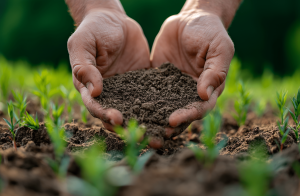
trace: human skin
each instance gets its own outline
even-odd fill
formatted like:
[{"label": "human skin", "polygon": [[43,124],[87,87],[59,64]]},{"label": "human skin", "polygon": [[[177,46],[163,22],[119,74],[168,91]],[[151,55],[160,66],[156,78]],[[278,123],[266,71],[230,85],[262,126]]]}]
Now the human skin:
[{"label": "human skin", "polygon": [[[204,102],[194,103],[190,109],[181,109],[174,112],[169,119],[170,128],[166,128],[166,137],[176,134],[177,127],[184,123],[188,123],[194,120],[202,118],[205,113],[213,108],[218,97],[224,88],[224,83],[231,59],[234,53],[234,46],[226,31],[232,20],[241,0],[187,0],[180,13],[167,19],[163,25],[154,43],[150,61],[150,57],[148,44],[140,26],[126,15],[119,0],[66,0],[77,28],[68,41],[68,48],[73,75],[73,81],[76,88],[80,93],[83,101],[92,116],[100,118],[107,129],[113,131],[114,125],[123,123],[122,113],[115,109],[105,109],[93,98],[100,95],[103,88],[101,79],[133,70],[160,66],[164,62],[171,62],[182,71],[190,75],[198,81],[197,92]],[[149,144],[154,148],[160,148],[164,141],[151,139]]]},{"label": "human skin", "polygon": [[169,124],[171,127],[167,128],[167,137],[178,134],[178,127],[184,123],[189,123],[195,120],[203,118],[207,112],[214,108],[218,97],[220,96],[225,86],[225,81],[234,52],[234,46],[232,41],[227,32],[228,27],[229,27],[242,0],[187,0],[184,6],[179,14],[169,17],[162,26],[160,31],[155,40],[152,51],[150,60],[153,67],[157,67],[166,62],[171,62],[182,71],[192,76],[197,82],[197,90],[198,94],[203,101],[191,104],[187,109],[180,109],[171,114],[169,118]]}]

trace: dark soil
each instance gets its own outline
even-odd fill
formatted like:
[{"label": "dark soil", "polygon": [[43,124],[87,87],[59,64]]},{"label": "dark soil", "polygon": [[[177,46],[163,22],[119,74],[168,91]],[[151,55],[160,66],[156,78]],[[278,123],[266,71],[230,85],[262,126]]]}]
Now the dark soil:
[{"label": "dark soil", "polygon": [[[101,105],[106,108],[114,108],[119,110],[123,115],[124,120],[123,125],[125,127],[130,119],[133,118],[138,120],[139,124],[144,124],[147,128],[146,136],[161,137],[165,136],[164,128],[168,126],[168,119],[171,113],[180,108],[188,107],[191,103],[201,101],[201,100],[197,93],[197,83],[189,76],[183,73],[177,68],[174,65],[167,63],[158,68],[154,69],[133,71],[120,75],[117,75],[103,80],[103,91],[100,96],[96,98]],[[188,124],[185,124],[178,133],[184,131]]]},{"label": "dark soil", "polygon": [[[192,141],[198,144],[200,148],[205,149],[199,140],[202,128],[202,121],[196,121],[191,125],[190,129],[177,136],[167,140],[162,148],[157,150],[155,154],[149,159],[143,172],[136,178],[131,186],[119,188],[118,195],[143,195],[147,196],[160,195],[172,196],[217,195],[242,195],[243,188],[238,167],[240,163],[250,158],[249,151],[257,144],[263,145],[270,163],[277,163],[272,175],[269,191],[274,192],[278,195],[296,195],[299,181],[292,165],[296,162],[300,163],[300,154],[293,132],[290,132],[282,153],[278,153],[279,149],[274,141],[280,139],[276,125],[277,118],[271,113],[267,113],[261,118],[257,118],[253,113],[249,113],[246,125],[239,128],[233,118],[228,115],[224,115],[221,131],[216,139],[216,143],[225,135],[229,138],[226,147],[221,150],[220,155],[212,166],[208,168],[198,161],[190,150],[186,149],[185,145]],[[34,131],[25,127],[21,127],[17,136],[18,152],[14,151],[9,138],[10,134],[6,126],[0,121],[0,152],[2,159],[0,166],[0,177],[5,184],[3,196],[26,195],[66,195],[64,182],[56,176],[45,160],[46,157],[54,158],[53,149],[43,123],[38,131]],[[108,131],[95,122],[90,128],[84,127],[76,123],[65,123],[65,129],[70,137],[65,139],[68,143],[67,152],[71,155],[80,153],[95,143],[95,137],[104,138],[107,148],[108,156],[115,160],[121,160],[124,143],[116,134]],[[81,176],[79,166],[72,160],[68,169],[68,176]],[[148,146],[142,153],[149,151]],[[110,152],[121,152],[114,154]]]}]

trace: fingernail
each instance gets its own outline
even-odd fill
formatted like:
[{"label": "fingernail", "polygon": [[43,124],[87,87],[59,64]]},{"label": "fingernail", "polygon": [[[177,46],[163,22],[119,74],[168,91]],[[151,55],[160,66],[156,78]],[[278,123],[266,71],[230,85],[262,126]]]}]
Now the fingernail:
[{"label": "fingernail", "polygon": [[94,87],[92,83],[88,82],[86,84],[86,89],[87,87],[89,91],[91,95],[92,94]]},{"label": "fingernail", "polygon": [[207,89],[207,95],[209,100],[210,98],[210,97],[213,91],[214,91],[214,87],[213,86],[209,86]]}]

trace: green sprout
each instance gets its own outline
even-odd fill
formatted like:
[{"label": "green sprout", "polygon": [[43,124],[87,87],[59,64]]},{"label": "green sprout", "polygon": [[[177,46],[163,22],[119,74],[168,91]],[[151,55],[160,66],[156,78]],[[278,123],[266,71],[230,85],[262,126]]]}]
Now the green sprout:
[{"label": "green sprout", "polygon": [[60,88],[61,94],[62,96],[65,100],[67,104],[68,120],[68,122],[71,122],[72,121],[73,113],[73,106],[77,97],[77,93],[78,94],[76,90],[74,89],[70,90],[72,91],[67,90],[65,86],[61,85]]},{"label": "green sprout", "polygon": [[8,114],[10,118],[10,123],[7,119],[3,118],[5,122],[6,122],[9,127],[10,133],[11,131],[12,136],[11,140],[12,140],[15,150],[17,150],[17,148],[16,144],[15,139],[17,133],[17,129],[15,132],[14,130],[19,121],[20,120],[16,120],[15,124],[14,121],[14,116],[15,118],[14,111],[14,107],[12,101],[11,101],[7,104],[8,108]]},{"label": "green sprout", "polygon": [[294,132],[298,143],[299,137],[298,129],[300,128],[300,120],[299,122],[298,118],[300,114],[300,89],[299,87],[297,95],[295,95],[292,99],[292,103],[294,110],[294,114],[290,109],[289,112],[293,119],[296,125],[296,128],[294,128],[290,126],[290,127]]},{"label": "green sprout", "polygon": [[64,110],[64,104],[60,106],[56,105],[57,104],[52,104],[52,116],[54,120],[54,124],[58,125],[61,120],[60,118]]},{"label": "green sprout", "polygon": [[244,125],[246,121],[248,111],[249,107],[250,99],[250,93],[247,91],[246,90],[244,85],[242,81],[241,80],[238,86],[238,89],[240,97],[240,99],[235,101],[234,106],[236,113],[237,114],[233,114],[234,119],[236,120],[239,126]]},{"label": "green sprout", "polygon": [[67,169],[69,162],[69,157],[64,155],[65,150],[67,143],[64,138],[66,138],[65,131],[63,127],[62,128],[63,122],[59,120],[58,122],[60,123],[56,124],[48,117],[46,120],[46,126],[48,134],[49,135],[54,148],[54,153],[55,157],[54,160],[50,159],[47,160],[49,164],[52,168],[55,173],[60,177],[65,177],[67,170]]},{"label": "green sprout", "polygon": [[24,119],[22,123],[21,124],[26,127],[30,128],[34,130],[38,130],[40,127],[38,117],[38,116],[36,113],[35,119],[30,115],[29,115],[27,111],[25,115],[23,118]]},{"label": "green sprout", "polygon": [[207,153],[206,153],[196,145],[192,143],[188,146],[194,153],[196,157],[199,161],[205,161],[207,165],[208,166],[212,164],[217,156],[218,156],[219,152],[226,144],[226,139],[221,140],[218,144],[215,144],[215,139],[217,134],[220,129],[221,125],[222,117],[219,111],[215,110],[204,119],[203,124],[203,130],[201,138],[200,136],[200,141],[204,144],[207,149]]},{"label": "green sprout", "polygon": [[56,89],[51,89],[50,79],[49,76],[49,72],[46,70],[44,70],[40,73],[34,73],[34,80],[37,90],[32,91],[33,94],[37,96],[40,100],[40,102],[44,111],[45,112],[49,111],[50,99],[52,97],[58,93],[58,90]]},{"label": "green sprout", "polygon": [[148,140],[144,138],[141,142],[139,142],[143,137],[144,134],[146,130],[144,126],[143,125],[139,126],[137,121],[133,119],[131,119],[130,121],[129,119],[127,130],[120,126],[116,126],[114,130],[118,133],[118,134],[126,143],[125,151],[126,159],[128,164],[135,173],[141,172],[139,171],[143,168],[141,168],[141,164],[139,164],[138,157],[138,155],[142,149],[146,147],[148,143]]},{"label": "green sprout", "polygon": [[263,196],[267,195],[268,188],[271,176],[270,169],[269,170],[270,166],[267,163],[266,156],[267,152],[262,154],[263,151],[259,149],[260,152],[250,152],[251,156],[251,159],[243,162],[239,165],[239,172],[241,181],[244,189],[244,194],[242,195],[249,196],[253,196],[251,195],[259,196]]},{"label": "green sprout", "polygon": [[[17,120],[22,119],[24,118],[25,110],[26,112],[27,102],[26,104],[27,97],[22,94],[21,93],[12,91],[13,96],[15,101],[13,103],[15,107],[19,109],[19,117],[15,116]],[[19,126],[21,126],[21,120],[19,123]]]},{"label": "green sprout", "polygon": [[[285,105],[287,97],[287,92],[283,91],[279,93],[277,91],[277,100],[276,98],[277,105],[280,111],[280,118],[281,122],[279,121],[277,121],[278,129],[279,127],[279,132],[282,137],[281,142],[280,140],[280,147],[279,147],[282,152],[283,146],[287,138],[288,134],[290,130],[290,129],[286,128],[288,127],[288,116],[287,118],[288,109],[285,108]],[[276,142],[278,146],[279,146],[279,144]]]},{"label": "green sprout", "polygon": [[262,117],[262,116],[264,113],[266,109],[267,102],[265,100],[261,100],[255,105],[254,110],[255,112],[258,117]]},{"label": "green sprout", "polygon": [[68,177],[68,192],[73,195],[79,196],[83,196],[87,195],[92,196],[97,196],[101,195],[110,196],[115,195],[116,191],[116,187],[108,180],[109,170],[113,165],[104,158],[105,154],[105,145],[95,144],[90,148],[86,151],[82,157],[78,156],[75,159],[81,169],[82,179],[75,177]]}]

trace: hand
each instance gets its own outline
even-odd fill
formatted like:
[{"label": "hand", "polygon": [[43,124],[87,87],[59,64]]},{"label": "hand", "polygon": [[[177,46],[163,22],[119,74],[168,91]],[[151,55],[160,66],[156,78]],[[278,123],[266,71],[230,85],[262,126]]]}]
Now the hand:
[{"label": "hand", "polygon": [[215,106],[217,99],[224,89],[226,76],[229,68],[230,63],[234,54],[234,46],[219,16],[215,14],[201,10],[184,11],[177,15],[172,16],[165,21],[154,43],[151,59],[153,68],[159,66],[165,62],[171,62],[182,71],[192,76],[197,82],[197,90],[198,94],[203,101],[191,104],[190,109],[180,109],[171,114],[169,118],[169,125],[172,127],[166,129],[166,133],[167,137],[178,134],[182,129],[182,124],[187,124],[195,120],[203,118],[205,114]]},{"label": "hand", "polygon": [[[93,98],[100,95],[103,89],[102,78],[106,78],[118,74],[124,73],[128,71],[146,68],[150,68],[149,51],[148,44],[141,28],[135,21],[126,16],[125,12],[111,9],[94,9],[87,13],[73,35],[70,38],[68,42],[68,48],[73,75],[73,81],[76,88],[81,94],[84,103],[91,115],[102,120],[105,127],[109,130],[113,131],[114,125],[123,123],[123,118],[121,112],[115,109],[105,109]],[[76,22],[76,17],[74,17]]]}]

